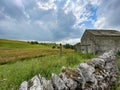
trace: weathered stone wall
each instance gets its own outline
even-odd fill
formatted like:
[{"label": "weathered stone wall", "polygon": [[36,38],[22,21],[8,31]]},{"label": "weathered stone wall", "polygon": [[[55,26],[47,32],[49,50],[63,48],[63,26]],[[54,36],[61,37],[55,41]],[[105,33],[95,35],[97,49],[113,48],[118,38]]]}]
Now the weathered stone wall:
[{"label": "weathered stone wall", "polygon": [[[86,48],[86,46],[81,46],[79,49],[81,50],[82,53],[94,53],[94,48],[93,47],[95,47],[93,46],[94,45],[94,42],[93,41],[96,41],[94,40],[95,38],[94,35],[91,34],[91,33],[87,32],[84,33],[84,36],[81,38],[81,45],[88,45],[89,44],[90,46],[87,46],[87,48]],[[87,49],[87,50],[86,50]]]},{"label": "weathered stone wall", "polygon": [[117,59],[114,51],[111,50],[111,51],[104,53],[104,54],[85,63],[82,63],[77,67],[73,69],[68,68],[64,67],[63,67],[61,72],[60,75],[52,74],[52,76],[51,80],[47,80],[39,75],[34,76],[32,79],[27,82],[28,81],[24,81],[21,85],[19,89],[20,90],[110,90],[112,85],[114,85],[117,78],[118,72]]},{"label": "weathered stone wall", "polygon": [[102,53],[104,53],[102,52],[108,51],[112,49],[115,49],[117,52],[120,51],[120,37],[112,37],[100,36],[96,36],[95,43],[95,47],[94,47],[95,49],[95,53],[99,53],[97,54]]},{"label": "weathered stone wall", "polygon": [[87,53],[100,54],[105,52],[106,51],[110,51],[108,50],[115,49],[116,51],[120,51],[120,36],[108,36],[102,35],[104,36],[100,35],[95,35],[91,33],[86,31],[83,35],[81,39],[81,45],[91,45],[86,48],[86,46],[81,46],[80,48],[76,48],[79,50],[83,53]]}]

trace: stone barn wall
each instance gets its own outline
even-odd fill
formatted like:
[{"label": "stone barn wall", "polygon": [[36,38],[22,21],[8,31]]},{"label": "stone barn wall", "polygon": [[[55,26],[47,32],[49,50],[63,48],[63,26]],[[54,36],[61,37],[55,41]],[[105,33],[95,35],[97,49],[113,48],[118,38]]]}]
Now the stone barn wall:
[{"label": "stone barn wall", "polygon": [[[120,51],[120,32],[115,30],[86,30],[83,35],[81,39],[81,47],[80,49],[78,48],[80,50],[81,50],[82,53],[90,53],[97,54],[101,54],[112,49],[115,49],[116,51]],[[86,47],[85,45],[90,45]]]},{"label": "stone barn wall", "polygon": [[120,51],[120,37],[104,37],[106,36],[103,37],[99,36],[101,37],[96,37],[96,52],[98,49],[98,52],[105,53],[103,52],[108,51],[112,49],[115,49],[117,52]]},{"label": "stone barn wall", "polygon": [[[95,39],[93,35],[91,35],[91,33],[88,32],[88,33],[85,32],[83,37],[81,38],[81,45],[88,45],[89,44],[90,46],[87,46],[87,48],[86,48],[86,46],[81,46],[80,49],[82,53],[94,53],[94,48],[93,48],[93,44],[95,43],[92,40],[94,40]],[[86,50],[87,49],[87,50]]]},{"label": "stone barn wall", "polygon": [[118,72],[117,59],[114,51],[110,50],[112,51],[107,52],[100,56],[96,58],[94,58],[89,61],[85,63],[82,63],[75,68],[74,69],[63,67],[61,72],[60,75],[52,74],[52,76],[50,80],[47,80],[39,75],[34,76],[31,80],[27,81],[25,81],[20,85],[19,90],[110,90],[113,85],[114,85],[117,78]]}]

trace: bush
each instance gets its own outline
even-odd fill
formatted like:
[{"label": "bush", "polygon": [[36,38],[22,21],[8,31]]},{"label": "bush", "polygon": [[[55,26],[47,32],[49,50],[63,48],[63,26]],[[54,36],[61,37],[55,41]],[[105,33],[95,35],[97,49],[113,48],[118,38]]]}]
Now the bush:
[{"label": "bush", "polygon": [[57,47],[53,46],[52,46],[53,49]]},{"label": "bush", "polygon": [[34,44],[40,44],[36,41],[32,41],[29,43]]},{"label": "bush", "polygon": [[117,55],[119,55],[120,57],[120,51],[118,51]]},{"label": "bush", "polygon": [[69,44],[66,44],[62,46],[66,49],[74,49],[74,46]]}]

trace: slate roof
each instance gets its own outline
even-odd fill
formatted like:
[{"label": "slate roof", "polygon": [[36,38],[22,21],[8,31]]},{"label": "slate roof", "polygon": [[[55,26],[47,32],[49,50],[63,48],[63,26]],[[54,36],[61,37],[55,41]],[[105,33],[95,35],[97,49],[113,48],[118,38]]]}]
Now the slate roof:
[{"label": "slate roof", "polygon": [[115,30],[105,30],[93,29],[87,29],[86,32],[90,32],[92,34],[96,36],[120,36],[120,32]]}]

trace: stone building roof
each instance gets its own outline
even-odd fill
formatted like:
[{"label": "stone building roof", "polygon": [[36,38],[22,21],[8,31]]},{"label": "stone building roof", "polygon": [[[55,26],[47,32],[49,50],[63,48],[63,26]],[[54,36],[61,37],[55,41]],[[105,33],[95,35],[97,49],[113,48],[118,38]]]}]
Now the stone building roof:
[{"label": "stone building roof", "polygon": [[90,32],[92,34],[96,36],[120,36],[120,32],[115,30],[105,30],[93,29],[87,29],[86,32]]}]

